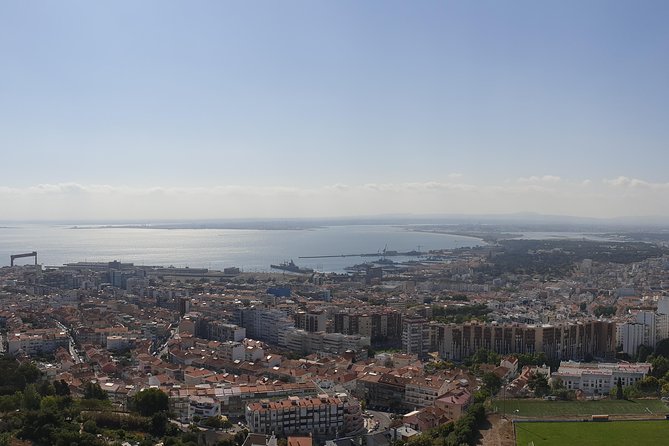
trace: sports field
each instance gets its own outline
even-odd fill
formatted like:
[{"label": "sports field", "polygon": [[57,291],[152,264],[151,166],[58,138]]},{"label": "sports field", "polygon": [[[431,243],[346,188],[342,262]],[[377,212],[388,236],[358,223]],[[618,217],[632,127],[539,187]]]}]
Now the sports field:
[{"label": "sports field", "polygon": [[669,408],[659,400],[641,400],[634,400],[565,401],[527,400],[493,400],[493,405],[499,413],[503,413],[510,417],[540,418],[561,417],[569,416],[574,417],[588,417],[594,414],[625,415],[663,415],[669,412]]},{"label": "sports field", "polygon": [[515,423],[516,439],[516,446],[543,446],[586,445],[590,446],[633,445],[657,445],[666,444],[669,437],[669,421],[660,420],[658,421],[629,421],[607,422],[593,422]]}]

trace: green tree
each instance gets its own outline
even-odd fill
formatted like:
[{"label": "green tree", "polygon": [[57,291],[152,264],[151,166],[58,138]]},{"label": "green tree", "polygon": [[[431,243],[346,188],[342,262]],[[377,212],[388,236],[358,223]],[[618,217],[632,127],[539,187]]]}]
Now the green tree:
[{"label": "green tree", "polygon": [[53,384],[49,381],[43,381],[39,386],[37,389],[41,396],[48,396],[56,394],[55,393],[55,388]]},{"label": "green tree", "polygon": [[528,386],[534,393],[536,397],[541,397],[549,393],[550,389],[546,375],[539,373],[535,373],[528,379]]},{"label": "green tree", "polygon": [[658,356],[662,356],[668,358],[669,358],[669,338],[657,342],[655,349],[655,354]]},{"label": "green tree", "polygon": [[159,389],[151,388],[138,392],[133,399],[133,406],[142,416],[151,416],[156,413],[162,411],[167,411],[169,408],[169,399],[167,395]]},{"label": "green tree", "polygon": [[641,344],[638,349],[637,360],[639,362],[645,362],[648,358],[653,352],[653,349],[649,347],[642,344]]},{"label": "green tree", "polygon": [[235,434],[234,439],[235,442],[237,446],[242,446],[246,439],[249,433],[248,429],[243,429]]},{"label": "green tree", "polygon": [[662,356],[651,356],[649,359],[651,363],[651,375],[657,378],[660,378],[666,375],[669,371],[669,358]]},{"label": "green tree", "polygon": [[500,389],[502,384],[502,380],[495,374],[491,372],[485,372],[482,378],[483,383],[483,387],[487,390],[492,394],[496,394]]},{"label": "green tree", "polygon": [[616,397],[618,400],[622,400],[624,398],[624,394],[623,389],[622,382],[620,377],[619,376],[617,381],[616,388]]},{"label": "green tree", "polygon": [[152,435],[160,437],[164,435],[167,430],[167,428],[169,421],[167,415],[165,411],[156,412],[152,415],[151,422],[151,426],[150,431]]},{"label": "green tree", "polygon": [[40,394],[37,391],[34,384],[30,384],[23,390],[23,396],[22,407],[27,410],[36,410],[40,408],[41,398]]},{"label": "green tree", "polygon": [[88,420],[84,422],[82,427],[83,431],[92,434],[96,435],[99,431],[98,427],[95,421],[93,420]]},{"label": "green tree", "polygon": [[658,379],[653,376],[647,376],[640,380],[635,383],[635,387],[643,394],[649,395],[652,394],[656,394],[659,390],[660,385]]},{"label": "green tree", "polygon": [[669,383],[664,383],[661,388],[661,392],[662,396],[669,396]]},{"label": "green tree", "polygon": [[57,380],[53,382],[54,389],[55,393],[55,395],[62,396],[70,395],[70,390],[69,385],[65,381],[61,379],[62,380]]},{"label": "green tree", "polygon": [[84,389],[84,399],[104,400],[108,399],[108,394],[101,387],[97,382],[89,381],[86,385]]},{"label": "green tree", "polygon": [[500,360],[499,354],[484,348],[481,348],[475,352],[475,353],[471,358],[471,362],[474,364],[499,364]]}]

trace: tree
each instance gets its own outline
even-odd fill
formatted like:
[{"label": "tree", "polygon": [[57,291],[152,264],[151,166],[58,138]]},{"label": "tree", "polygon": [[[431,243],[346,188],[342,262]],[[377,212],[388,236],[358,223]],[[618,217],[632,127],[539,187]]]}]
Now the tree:
[{"label": "tree", "polygon": [[25,389],[23,393],[23,398],[22,405],[24,409],[31,410],[36,410],[40,408],[41,398],[40,394],[37,391],[34,384],[29,384]]},{"label": "tree", "polygon": [[648,359],[651,361],[651,375],[657,378],[660,378],[666,375],[669,371],[669,358],[662,356],[652,356]]},{"label": "tree", "polygon": [[37,389],[41,396],[48,396],[56,394],[55,393],[55,388],[53,384],[49,381],[43,381],[39,386]]},{"label": "tree", "polygon": [[549,393],[550,389],[548,383],[546,375],[539,373],[535,373],[528,379],[528,386],[534,393],[536,397],[541,397]]},{"label": "tree", "polygon": [[488,390],[492,394],[497,393],[500,389],[502,384],[502,380],[495,374],[491,372],[485,372],[482,378],[483,383],[483,387]]},{"label": "tree", "polygon": [[499,364],[500,356],[496,353],[484,348],[480,348],[482,349],[477,350],[471,358],[471,362],[474,364]]},{"label": "tree", "polygon": [[27,383],[35,383],[42,375],[42,373],[37,367],[34,363],[30,362],[31,363],[24,363],[19,366],[18,370],[20,374],[24,376]]},{"label": "tree", "polygon": [[89,381],[86,385],[84,389],[84,399],[107,400],[108,398],[108,394],[101,387],[97,382]]},{"label": "tree", "polygon": [[91,419],[84,422],[82,428],[83,431],[94,435],[98,433],[99,431],[98,427],[95,421]]},{"label": "tree", "polygon": [[669,394],[669,383],[666,383],[662,385],[661,392],[662,396],[668,396]]},{"label": "tree", "polygon": [[167,415],[165,411],[160,411],[155,413],[154,413],[151,419],[151,426],[150,431],[152,435],[160,437],[164,435],[167,430],[167,426],[169,421]]},{"label": "tree", "polygon": [[219,429],[232,427],[232,423],[226,418],[219,416],[213,416],[205,419],[202,425],[213,428],[219,428]]},{"label": "tree", "polygon": [[642,344],[638,347],[638,351],[637,358],[638,362],[645,362],[649,356],[649,355],[653,353],[653,349],[649,347]]},{"label": "tree", "polygon": [[249,432],[247,429],[243,429],[235,434],[234,439],[235,442],[237,446],[242,446],[245,441],[247,436],[248,436]]},{"label": "tree", "polygon": [[658,356],[662,356],[668,358],[669,358],[669,338],[657,342],[655,350],[655,354]]},{"label": "tree", "polygon": [[617,388],[616,393],[616,397],[618,400],[622,400],[624,397],[622,382],[620,377],[619,376],[617,382],[616,386]]},{"label": "tree", "polygon": [[660,385],[658,379],[653,376],[647,376],[642,379],[636,382],[635,386],[641,393],[649,395],[650,394],[655,394],[659,391]]},{"label": "tree", "polygon": [[565,389],[565,385],[560,377],[555,377],[555,378],[551,380],[550,387],[553,392],[559,391]]},{"label": "tree", "polygon": [[162,411],[167,411],[169,407],[169,399],[167,395],[159,389],[151,388],[138,392],[133,399],[133,406],[142,416],[151,416],[156,413]]},{"label": "tree", "polygon": [[65,381],[61,379],[62,380],[57,380],[53,382],[54,390],[55,391],[55,395],[60,396],[66,396],[71,394],[69,386]]}]

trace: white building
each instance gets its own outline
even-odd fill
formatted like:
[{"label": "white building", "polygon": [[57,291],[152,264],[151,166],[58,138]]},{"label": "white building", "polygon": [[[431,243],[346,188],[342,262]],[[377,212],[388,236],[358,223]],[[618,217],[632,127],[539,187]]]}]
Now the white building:
[{"label": "white building", "polygon": [[661,296],[658,300],[658,305],[657,312],[658,314],[662,314],[669,315],[669,296]]},{"label": "white building", "polygon": [[637,355],[638,347],[644,343],[646,328],[643,324],[636,322],[625,322],[616,326],[618,339],[617,342],[618,346],[622,346],[622,352],[627,354],[633,357]]},{"label": "white building", "polygon": [[407,405],[416,408],[432,406],[438,397],[445,394],[449,389],[449,383],[444,377],[436,376],[420,377],[413,378],[406,384],[405,391],[405,401]]},{"label": "white building", "polygon": [[192,420],[194,416],[198,416],[202,419],[221,415],[220,410],[220,404],[216,399],[205,396],[189,396],[188,419]]},{"label": "white building", "polygon": [[274,401],[265,400],[247,405],[246,410],[246,420],[252,433],[275,433],[281,436],[300,434],[306,435],[311,433],[315,438],[325,439],[356,435],[362,432],[364,428],[360,404],[356,399],[349,397],[345,394],[337,394],[335,398],[324,394],[316,397],[308,397],[302,398],[294,396],[284,400]]},{"label": "white building", "polygon": [[636,315],[636,321],[639,323],[644,325],[644,334],[643,345],[650,347],[654,349],[657,341],[656,316],[655,312],[649,311],[639,311]]},{"label": "white building", "polygon": [[560,364],[559,370],[551,375],[552,379],[560,378],[565,386],[568,390],[581,390],[588,394],[607,395],[617,384],[618,377],[620,378],[623,386],[628,386],[645,377],[649,372],[651,368],[651,363],[582,363],[571,361],[563,361]]},{"label": "white building", "polygon": [[245,346],[240,342],[230,341],[226,341],[228,342],[223,342],[218,346],[217,353],[221,358],[231,361],[244,361],[246,358]]},{"label": "white building", "polygon": [[25,352],[28,355],[33,355],[45,353],[50,353],[54,351],[59,347],[69,348],[69,337],[64,331],[54,330],[45,330],[32,330],[20,333],[11,333],[7,335],[8,349],[8,354],[13,355],[21,351]]},{"label": "white building", "polygon": [[402,342],[402,346],[404,353],[416,355],[420,358],[424,358],[429,351],[430,343],[430,331],[428,321],[422,318],[405,318],[403,321]]}]

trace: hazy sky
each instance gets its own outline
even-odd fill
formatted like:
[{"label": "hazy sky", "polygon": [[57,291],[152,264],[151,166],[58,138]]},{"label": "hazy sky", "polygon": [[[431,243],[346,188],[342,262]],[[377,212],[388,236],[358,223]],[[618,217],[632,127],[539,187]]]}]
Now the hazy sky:
[{"label": "hazy sky", "polygon": [[0,2],[0,219],[49,218],[193,218],[327,216],[391,213],[485,213],[534,212],[588,216],[669,215],[669,2],[665,1],[240,1],[4,1]]}]

